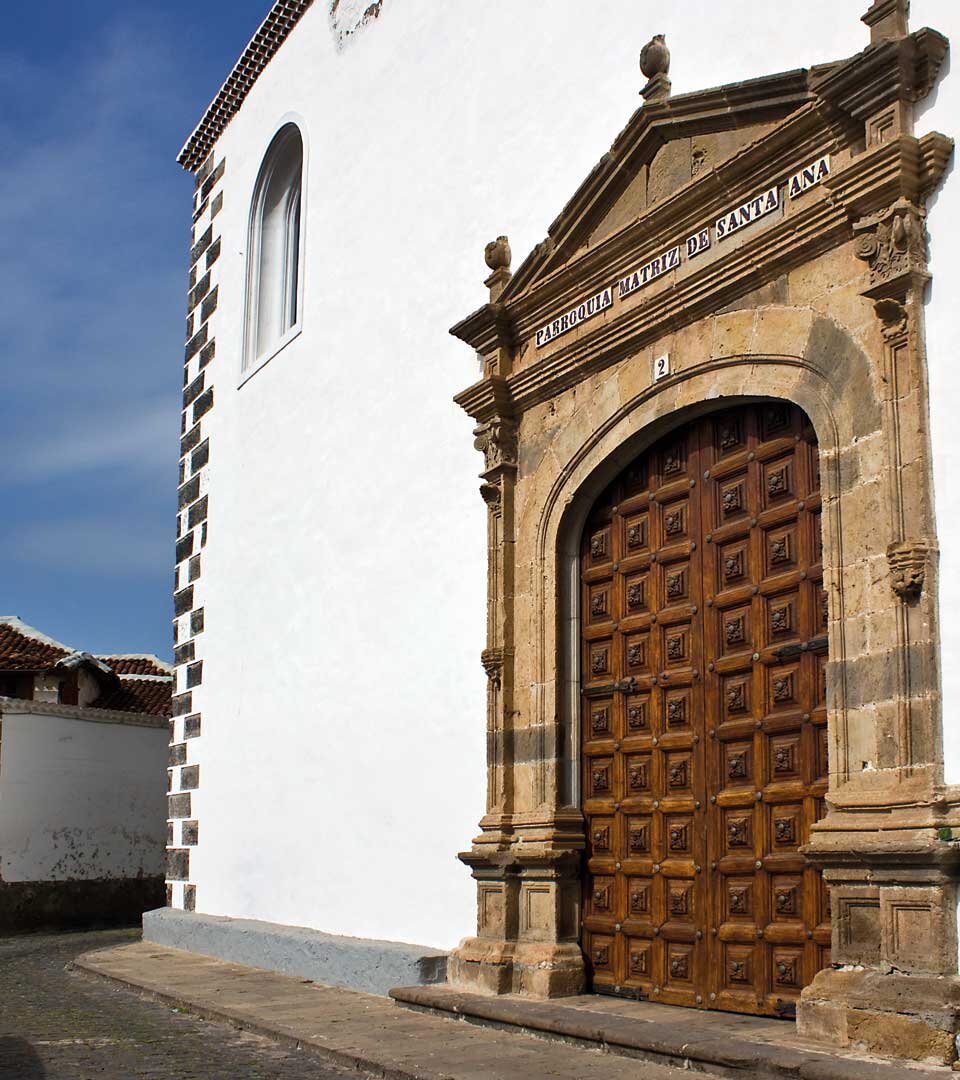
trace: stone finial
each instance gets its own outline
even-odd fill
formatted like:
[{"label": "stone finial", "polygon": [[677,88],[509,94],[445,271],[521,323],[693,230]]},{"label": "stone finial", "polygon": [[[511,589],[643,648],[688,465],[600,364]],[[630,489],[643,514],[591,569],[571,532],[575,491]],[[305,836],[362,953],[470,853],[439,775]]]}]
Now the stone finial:
[{"label": "stone finial", "polygon": [[905,37],[910,33],[908,24],[910,8],[910,0],[874,0],[873,4],[862,18],[863,22],[871,28],[871,44],[875,45],[887,41],[895,40]]},{"label": "stone finial", "polygon": [[640,56],[640,72],[649,80],[641,92],[645,100],[652,102],[665,100],[670,96],[671,83],[668,77],[671,56],[670,51],[665,42],[665,36],[661,34],[655,36],[642,48]]},{"label": "stone finial", "polygon": [[490,301],[495,302],[501,294],[512,276],[510,266],[512,255],[507,236],[501,236],[485,246],[485,262],[492,272],[484,283],[490,291]]},{"label": "stone finial", "polygon": [[665,35],[657,34],[642,48],[640,56],[640,66],[642,74],[649,80],[659,74],[668,75],[670,65],[670,52],[665,42]]},{"label": "stone finial", "polygon": [[512,256],[507,236],[501,236],[485,246],[485,263],[493,271],[509,268]]}]

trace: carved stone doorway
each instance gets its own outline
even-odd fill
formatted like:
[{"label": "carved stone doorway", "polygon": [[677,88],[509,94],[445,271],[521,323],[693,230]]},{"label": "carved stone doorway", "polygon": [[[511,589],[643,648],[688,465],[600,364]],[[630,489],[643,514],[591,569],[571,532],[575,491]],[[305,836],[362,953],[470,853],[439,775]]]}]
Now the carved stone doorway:
[{"label": "carved stone doorway", "polygon": [[587,971],[595,991],[746,1013],[793,1015],[800,992],[829,961],[830,917],[822,875],[800,852],[823,809],[828,784],[826,691],[827,597],[823,584],[819,455],[816,436],[804,412],[785,402],[766,402],[710,414],[668,434],[631,463],[596,502],[584,530],[581,554],[581,724],[582,804],[587,826],[582,932]]}]

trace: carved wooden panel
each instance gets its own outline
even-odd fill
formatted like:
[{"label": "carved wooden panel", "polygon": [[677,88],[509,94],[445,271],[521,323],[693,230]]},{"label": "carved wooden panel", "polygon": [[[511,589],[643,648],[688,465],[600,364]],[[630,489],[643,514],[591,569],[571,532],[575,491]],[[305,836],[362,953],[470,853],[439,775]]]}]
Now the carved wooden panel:
[{"label": "carved wooden panel", "polygon": [[831,958],[826,889],[799,851],[821,811],[829,771],[824,680],[829,599],[823,587],[818,454],[814,433],[800,410],[784,403],[763,403],[710,415],[665,438],[634,461],[598,501],[585,529],[582,552],[582,803],[588,826],[582,939],[594,989],[677,1004],[773,1015],[788,1015],[804,987]]}]

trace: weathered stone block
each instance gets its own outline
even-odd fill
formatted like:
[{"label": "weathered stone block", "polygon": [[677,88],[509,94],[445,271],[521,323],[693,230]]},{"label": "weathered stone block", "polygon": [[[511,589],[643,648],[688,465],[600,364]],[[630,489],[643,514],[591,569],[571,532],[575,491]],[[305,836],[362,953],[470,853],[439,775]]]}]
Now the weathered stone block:
[{"label": "weathered stone block", "polygon": [[185,880],[189,878],[189,851],[185,849],[168,849],[167,855],[166,878],[173,880]]}]

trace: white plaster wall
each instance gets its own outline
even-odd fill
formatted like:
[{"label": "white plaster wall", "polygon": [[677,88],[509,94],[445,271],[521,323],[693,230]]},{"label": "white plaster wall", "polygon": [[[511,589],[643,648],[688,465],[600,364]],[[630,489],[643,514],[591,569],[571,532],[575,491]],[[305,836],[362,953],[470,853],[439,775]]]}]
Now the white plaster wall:
[{"label": "white plaster wall", "polygon": [[0,737],[0,879],[10,882],[89,880],[159,875],[163,873],[165,836],[165,770],[168,736],[166,728],[149,728],[48,715],[3,713]]},{"label": "white plaster wall", "polygon": [[[945,182],[930,206],[928,224],[931,234],[931,271],[933,279],[926,307],[927,346],[930,383],[930,415],[938,531],[941,548],[940,590],[944,749],[946,779],[950,783],[960,783],[960,564],[960,425],[957,421],[960,404],[960,370],[957,365],[960,343],[957,298],[960,293],[960,265],[956,256],[960,245],[960,184],[952,163]],[[919,110],[917,132],[938,131],[960,141],[960,78],[950,72],[949,59],[936,91]],[[930,25],[947,35],[955,48],[960,47],[960,6],[945,0],[914,0],[912,26]]]},{"label": "white plaster wall", "polygon": [[[661,31],[672,48],[675,94],[839,58],[865,47],[869,32],[859,21],[867,0],[815,0],[777,7],[775,24],[749,0],[639,4],[632,0],[485,0],[481,3],[387,0],[382,13],[337,52],[324,3],[315,3],[257,83],[216,150],[226,157],[215,362],[216,408],[205,421],[211,440],[209,540],[196,593],[206,610],[204,685],[194,691],[194,709],[203,712],[203,735],[189,750],[202,772],[193,812],[202,824],[190,865],[200,911],[311,926],[331,932],[450,946],[474,928],[474,885],[454,854],[468,846],[484,806],[484,681],[485,509],[476,491],[480,457],[472,448],[471,422],[449,399],[479,376],[475,361],[446,328],[485,301],[483,246],[500,233],[509,234],[518,265],[640,103],[639,48]],[[239,389],[244,259],[249,201],[263,152],[284,119],[300,120],[307,146],[305,291],[303,333]],[[931,308],[935,387],[947,395],[949,294],[943,265],[954,226],[945,194],[937,211],[939,287]],[[914,24],[956,29],[950,0],[915,0]],[[951,134],[960,126],[944,92],[938,114],[925,117]],[[957,437],[941,423],[937,430],[938,461],[948,461]],[[948,641],[960,634],[960,620],[945,612]],[[941,532],[949,542],[949,511],[942,512]]]}]

